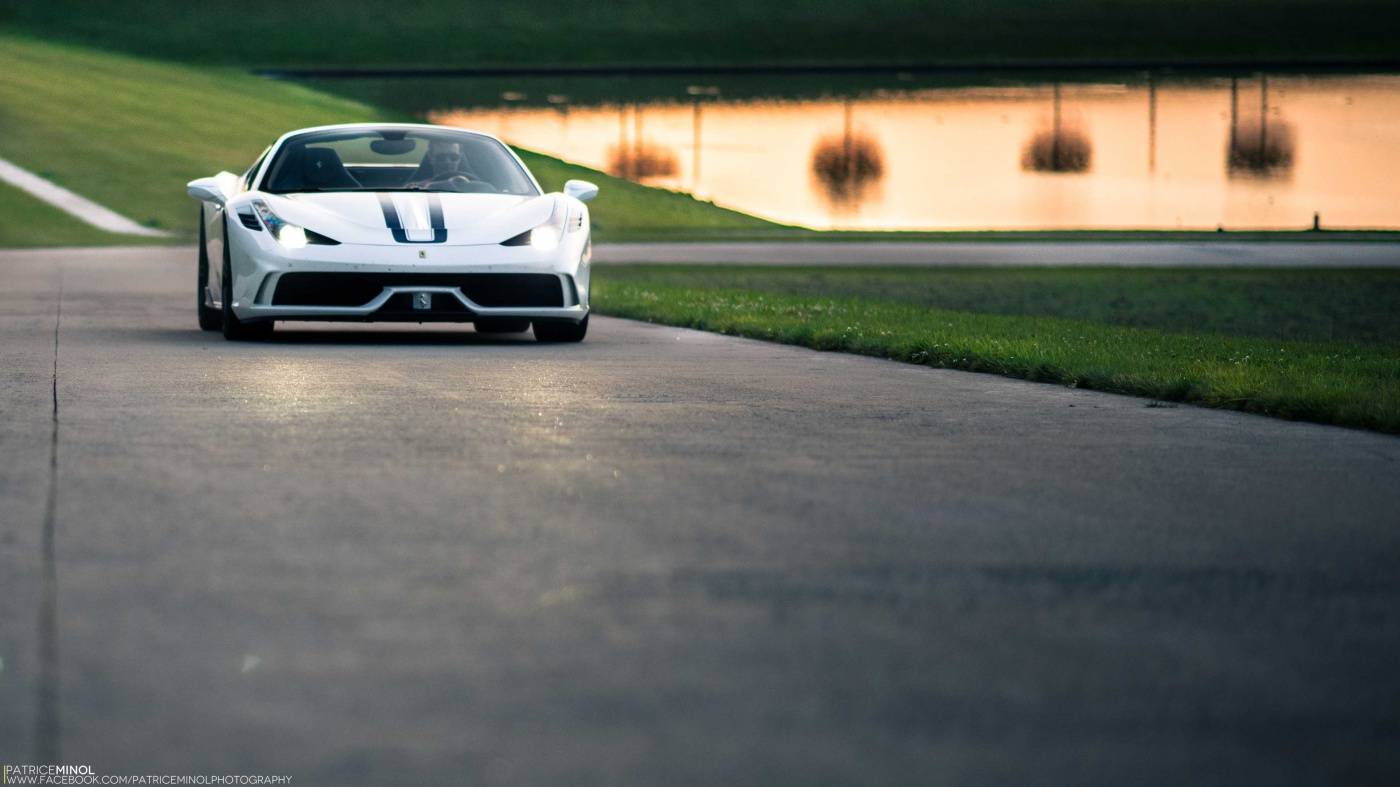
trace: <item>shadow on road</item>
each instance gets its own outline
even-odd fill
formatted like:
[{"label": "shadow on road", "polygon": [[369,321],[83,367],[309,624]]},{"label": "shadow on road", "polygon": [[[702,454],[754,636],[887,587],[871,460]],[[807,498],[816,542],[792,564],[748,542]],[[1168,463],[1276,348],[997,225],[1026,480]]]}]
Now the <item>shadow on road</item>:
[{"label": "shadow on road", "polygon": [[[536,341],[531,333],[495,335],[480,334],[464,327],[453,330],[424,330],[419,328],[387,329],[382,327],[359,329],[325,329],[298,327],[285,329],[280,326],[272,337],[263,340],[233,343],[237,346],[280,345],[360,345],[364,346],[403,345],[498,347],[550,347]],[[208,333],[192,329],[178,329],[141,328],[124,330],[116,328],[108,333],[125,335],[137,341],[158,342],[174,344],[194,344],[206,342],[226,343],[218,333]]]},{"label": "shadow on road", "polygon": [[528,332],[517,334],[482,334],[466,329],[432,331],[417,329],[385,330],[381,328],[356,330],[352,329],[284,329],[279,326],[273,336],[261,343],[274,344],[388,345],[459,345],[482,346],[547,346],[536,342],[532,334]]}]

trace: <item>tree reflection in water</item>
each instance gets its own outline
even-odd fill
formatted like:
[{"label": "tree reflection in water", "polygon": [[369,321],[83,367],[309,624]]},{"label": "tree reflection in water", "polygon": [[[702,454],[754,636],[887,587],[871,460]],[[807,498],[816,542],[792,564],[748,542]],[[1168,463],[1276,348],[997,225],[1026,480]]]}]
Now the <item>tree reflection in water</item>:
[{"label": "tree reflection in water", "polygon": [[1022,166],[1024,170],[1051,173],[1081,173],[1089,170],[1092,154],[1092,146],[1086,134],[1071,125],[1067,125],[1062,118],[1060,84],[1053,85],[1053,118],[1050,128],[1035,133],[1023,151]]},{"label": "tree reflection in water", "polygon": [[835,208],[842,210],[852,210],[871,195],[884,174],[883,154],[880,145],[872,136],[854,130],[851,100],[844,103],[844,123],[842,134],[825,136],[819,139],[812,153],[811,171],[823,193]]},{"label": "tree reflection in water", "polygon": [[674,176],[678,170],[678,158],[670,148],[644,141],[641,108],[633,104],[633,132],[629,141],[625,107],[619,108],[619,142],[608,150],[608,172],[616,176],[636,181],[649,178]]},{"label": "tree reflection in water", "polygon": [[1267,76],[1260,75],[1259,118],[1251,120],[1240,121],[1238,79],[1231,78],[1230,132],[1226,160],[1228,176],[1232,178],[1276,178],[1291,175],[1295,146],[1292,125],[1281,119],[1271,120]]}]

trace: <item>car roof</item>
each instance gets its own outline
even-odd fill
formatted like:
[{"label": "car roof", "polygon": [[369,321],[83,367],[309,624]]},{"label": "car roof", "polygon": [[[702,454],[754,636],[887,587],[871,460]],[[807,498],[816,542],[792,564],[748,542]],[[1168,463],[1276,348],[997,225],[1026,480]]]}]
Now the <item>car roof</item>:
[{"label": "car roof", "polygon": [[273,148],[280,146],[282,142],[291,137],[312,132],[339,130],[402,129],[411,130],[442,130],[466,133],[489,138],[499,142],[505,143],[494,135],[486,132],[454,126],[414,123],[372,122],[335,124],[307,127],[293,130],[283,133],[273,144]]}]

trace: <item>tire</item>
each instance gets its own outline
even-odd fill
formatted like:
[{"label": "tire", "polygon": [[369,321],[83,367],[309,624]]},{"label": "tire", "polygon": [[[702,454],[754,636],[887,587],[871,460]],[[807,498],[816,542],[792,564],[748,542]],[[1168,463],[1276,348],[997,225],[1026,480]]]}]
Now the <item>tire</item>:
[{"label": "tire", "polygon": [[531,324],[528,319],[519,319],[495,317],[496,318],[479,318],[474,323],[475,332],[486,334],[502,334],[521,333],[530,329]]},{"label": "tire", "polygon": [[205,331],[211,331],[220,330],[222,326],[222,315],[220,310],[205,305],[206,295],[209,279],[209,262],[207,253],[205,224],[203,218],[204,209],[202,204],[199,209],[198,219],[199,225],[199,242],[197,276],[197,300],[196,304],[199,328]]},{"label": "tire", "polygon": [[221,318],[222,331],[225,339],[232,341],[243,341],[264,339],[270,336],[274,331],[272,321],[246,322],[239,320],[232,310],[232,286],[231,255],[228,238],[227,215],[223,222],[223,233],[224,237],[222,261],[221,292],[222,313]]},{"label": "tire", "polygon": [[587,333],[588,323],[588,315],[578,323],[567,321],[535,321],[533,327],[535,336],[538,342],[555,343],[574,343],[581,342]]}]

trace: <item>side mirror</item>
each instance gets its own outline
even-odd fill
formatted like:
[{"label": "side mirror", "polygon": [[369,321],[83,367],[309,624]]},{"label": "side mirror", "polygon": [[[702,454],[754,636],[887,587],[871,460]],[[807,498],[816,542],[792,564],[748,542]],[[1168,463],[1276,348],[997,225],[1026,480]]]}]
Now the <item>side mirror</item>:
[{"label": "side mirror", "polygon": [[207,177],[192,181],[187,184],[187,192],[190,197],[205,202],[211,202],[222,207],[228,199],[221,186],[217,177]]},{"label": "side mirror", "polygon": [[590,182],[574,179],[576,180],[568,180],[564,185],[564,194],[582,201],[589,201],[598,195],[598,186]]}]

